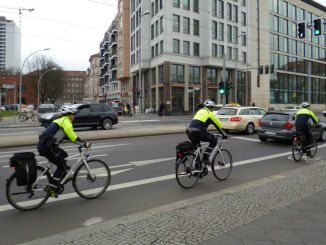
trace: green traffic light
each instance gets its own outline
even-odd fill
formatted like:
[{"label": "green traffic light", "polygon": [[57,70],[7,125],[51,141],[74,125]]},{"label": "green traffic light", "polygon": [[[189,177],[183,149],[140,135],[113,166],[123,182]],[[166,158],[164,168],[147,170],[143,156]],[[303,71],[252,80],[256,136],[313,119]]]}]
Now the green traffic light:
[{"label": "green traffic light", "polygon": [[219,90],[220,94],[224,94],[225,92],[225,90],[223,89],[221,89]]},{"label": "green traffic light", "polygon": [[321,33],[319,29],[318,29],[314,31],[315,36],[316,35],[320,35],[320,33]]}]

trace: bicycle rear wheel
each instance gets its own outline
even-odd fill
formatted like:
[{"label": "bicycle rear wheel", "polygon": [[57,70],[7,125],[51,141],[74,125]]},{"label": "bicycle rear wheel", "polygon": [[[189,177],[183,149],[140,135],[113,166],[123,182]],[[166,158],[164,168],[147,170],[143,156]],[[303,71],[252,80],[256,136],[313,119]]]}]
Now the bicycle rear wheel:
[{"label": "bicycle rear wheel", "polygon": [[182,187],[186,189],[193,187],[198,181],[201,173],[199,170],[195,170],[194,166],[193,165],[194,157],[193,155],[189,155],[179,159],[176,164],[176,179],[178,184]]},{"label": "bicycle rear wheel", "polygon": [[233,163],[232,157],[231,153],[227,150],[225,149],[221,149],[221,152],[218,152],[212,163],[211,168],[214,175],[218,180],[224,180],[228,178],[232,171]]},{"label": "bicycle rear wheel", "polygon": [[299,140],[295,140],[293,141],[292,150],[292,154],[293,158],[296,162],[300,161],[303,155],[303,145],[302,141],[298,139]]},{"label": "bicycle rear wheel", "polygon": [[48,185],[51,178],[50,174],[47,171],[42,177],[41,174],[46,170],[42,167],[37,165],[37,177],[38,175],[37,184],[33,188],[29,186],[17,186],[16,179],[16,173],[12,174],[10,178],[7,180],[6,189],[6,196],[9,203],[15,208],[19,210],[26,211],[35,209],[43,205],[47,201],[49,197],[48,193],[43,190]]},{"label": "bicycle rear wheel", "polygon": [[317,152],[317,143],[316,138],[312,136],[311,139],[311,147],[310,149],[312,159],[314,156],[315,158],[315,156]]},{"label": "bicycle rear wheel", "polygon": [[40,117],[36,114],[34,114],[31,116],[31,120],[34,122],[37,122],[39,118]]},{"label": "bicycle rear wheel", "polygon": [[111,179],[111,175],[110,170],[106,163],[100,160],[92,159],[86,162],[89,168],[89,171],[85,163],[81,164],[76,170],[73,177],[73,186],[77,194],[81,197],[87,199],[91,199],[96,198],[103,194],[109,186]]}]

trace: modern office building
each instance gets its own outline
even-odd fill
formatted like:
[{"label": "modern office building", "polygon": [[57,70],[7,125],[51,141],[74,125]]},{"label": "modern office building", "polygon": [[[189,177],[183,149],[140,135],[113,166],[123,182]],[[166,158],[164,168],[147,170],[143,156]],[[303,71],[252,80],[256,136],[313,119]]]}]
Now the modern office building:
[{"label": "modern office building", "polygon": [[20,70],[21,62],[21,35],[20,30],[16,24],[11,20],[7,20],[5,16],[0,16],[0,71],[11,69]]},{"label": "modern office building", "polygon": [[[315,37],[310,27],[314,19],[325,15],[325,6],[312,1],[298,0],[268,0],[264,1],[232,0],[209,0],[205,1],[193,0],[154,0],[148,1],[130,0],[130,81],[136,90],[140,91],[140,99],[134,96],[134,100],[142,109],[155,107],[157,109],[161,102],[165,104],[167,112],[176,113],[192,111],[193,106],[209,98],[219,104],[235,102],[245,106],[254,103],[265,108],[272,107],[282,107],[288,104],[297,104],[303,101],[310,101],[316,109],[325,105],[325,88],[326,84],[325,67],[325,28],[321,36]],[[297,35],[297,23],[304,20],[307,24],[307,34],[305,39],[299,39]],[[218,89],[220,81],[231,86],[228,93],[221,95]],[[262,67],[262,74],[258,73]]]}]

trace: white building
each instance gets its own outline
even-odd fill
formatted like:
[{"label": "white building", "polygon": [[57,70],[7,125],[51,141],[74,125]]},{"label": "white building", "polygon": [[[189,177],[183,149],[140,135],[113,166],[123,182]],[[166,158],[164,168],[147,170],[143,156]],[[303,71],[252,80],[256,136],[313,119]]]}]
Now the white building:
[{"label": "white building", "polygon": [[10,69],[12,68],[20,70],[21,60],[21,35],[20,30],[16,24],[12,20],[8,20],[4,17],[0,15],[0,70]]}]

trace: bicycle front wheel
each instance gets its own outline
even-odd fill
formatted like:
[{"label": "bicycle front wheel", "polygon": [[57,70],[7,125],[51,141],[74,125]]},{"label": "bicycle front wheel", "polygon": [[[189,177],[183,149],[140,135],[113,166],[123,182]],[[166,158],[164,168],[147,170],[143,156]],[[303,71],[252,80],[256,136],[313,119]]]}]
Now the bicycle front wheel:
[{"label": "bicycle front wheel", "polygon": [[225,149],[221,149],[221,152],[218,152],[215,158],[212,163],[211,168],[214,175],[218,180],[224,180],[228,178],[232,171],[233,163],[232,157],[231,153],[227,150]]},{"label": "bicycle front wheel", "polygon": [[37,166],[37,181],[34,187],[28,186],[17,186],[16,177],[16,173],[12,174],[10,178],[7,180],[6,189],[6,196],[9,203],[15,208],[19,210],[26,211],[35,209],[43,205],[47,201],[49,197],[48,193],[43,190],[49,183],[51,176],[47,171],[42,177],[41,175],[45,170],[42,166]]},{"label": "bicycle front wheel", "polygon": [[36,114],[34,114],[31,116],[31,120],[34,122],[37,122],[39,118],[40,117]]},{"label": "bicycle front wheel", "polygon": [[201,173],[201,171],[197,170],[195,170],[195,168],[193,164],[194,158],[194,156],[190,155],[179,159],[176,164],[176,179],[178,184],[182,187],[186,189],[193,187],[198,181]]},{"label": "bicycle front wheel", "polygon": [[301,140],[295,140],[293,141],[292,150],[292,154],[293,158],[296,162],[300,161],[303,155],[303,145]]},{"label": "bicycle front wheel", "polygon": [[311,153],[311,157],[315,157],[315,156],[317,152],[317,143],[316,138],[312,136],[311,139],[311,150],[310,148]]},{"label": "bicycle front wheel", "polygon": [[20,114],[18,118],[20,122],[24,122],[25,121],[28,119],[27,115],[23,114]]},{"label": "bicycle front wheel", "polygon": [[110,170],[106,163],[100,160],[92,159],[87,162],[88,168],[84,163],[79,166],[76,170],[73,177],[73,186],[77,194],[81,197],[87,199],[91,199],[96,198],[103,194],[109,186],[111,179],[111,175]]}]

